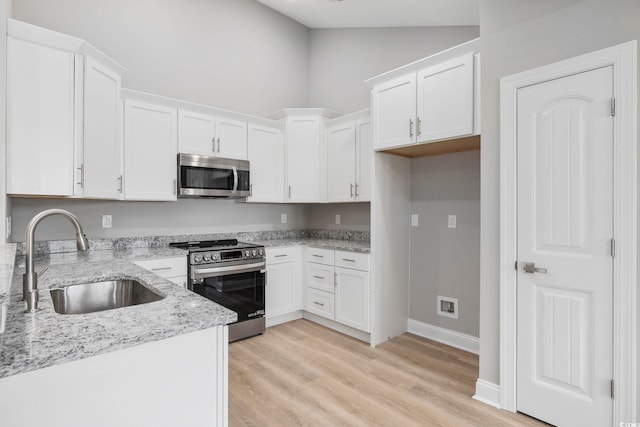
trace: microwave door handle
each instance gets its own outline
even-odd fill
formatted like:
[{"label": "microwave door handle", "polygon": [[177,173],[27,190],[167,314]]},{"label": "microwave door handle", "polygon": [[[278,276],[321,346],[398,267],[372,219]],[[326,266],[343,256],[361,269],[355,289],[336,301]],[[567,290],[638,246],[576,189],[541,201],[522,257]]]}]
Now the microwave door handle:
[{"label": "microwave door handle", "polygon": [[238,184],[238,176],[237,169],[234,165],[232,168],[233,171],[234,183],[232,191],[234,194],[237,190]]}]

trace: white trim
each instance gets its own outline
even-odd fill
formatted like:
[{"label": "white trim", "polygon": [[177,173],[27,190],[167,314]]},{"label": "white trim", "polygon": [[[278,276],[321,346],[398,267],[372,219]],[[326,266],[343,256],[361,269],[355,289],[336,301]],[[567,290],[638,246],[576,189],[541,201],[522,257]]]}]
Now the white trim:
[{"label": "white trim", "polygon": [[519,88],[613,64],[614,74],[614,94],[617,105],[617,118],[614,122],[614,237],[616,241],[616,255],[614,259],[614,308],[613,378],[616,385],[613,413],[613,425],[618,425],[620,421],[636,420],[636,319],[637,189],[637,41],[622,44],[501,79],[500,178],[500,356],[501,408],[516,412],[516,272],[514,268],[516,257],[516,95]]},{"label": "white trim", "polygon": [[303,310],[298,310],[293,312],[287,313],[280,315],[266,318],[266,326],[267,328],[291,321],[303,318]]},{"label": "white trim", "polygon": [[476,354],[479,354],[479,338],[448,329],[422,322],[413,319],[409,319],[407,332],[429,339],[460,349]]},{"label": "white trim", "polygon": [[350,327],[333,321],[306,311],[303,311],[303,318],[312,321],[328,328],[352,337],[367,343],[371,343],[370,334]]},{"label": "white trim", "polygon": [[476,393],[472,398],[476,400],[501,410],[500,403],[501,390],[499,385],[480,379],[478,379],[476,383]]}]

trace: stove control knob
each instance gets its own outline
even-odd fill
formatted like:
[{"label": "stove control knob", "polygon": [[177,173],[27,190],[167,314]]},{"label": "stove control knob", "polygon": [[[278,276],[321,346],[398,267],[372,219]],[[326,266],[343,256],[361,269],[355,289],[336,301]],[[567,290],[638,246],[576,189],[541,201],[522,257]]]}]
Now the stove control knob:
[{"label": "stove control knob", "polygon": [[253,257],[257,256],[257,250],[253,249],[255,250],[252,250],[252,255]]},{"label": "stove control knob", "polygon": [[204,254],[203,259],[206,263],[207,262],[211,260],[211,255],[207,253],[208,254]]},{"label": "stove control knob", "polygon": [[249,257],[250,256],[250,252],[251,251],[247,250],[245,252],[245,257]]},{"label": "stove control knob", "polygon": [[198,254],[199,255],[194,255],[194,260],[197,264],[198,263],[202,261],[202,256]]},{"label": "stove control knob", "polygon": [[264,255],[264,251],[261,249],[259,249],[258,252],[259,256],[263,256]]},{"label": "stove control knob", "polygon": [[217,259],[218,261],[218,255],[214,254],[213,256],[212,254],[212,260],[216,261]]}]

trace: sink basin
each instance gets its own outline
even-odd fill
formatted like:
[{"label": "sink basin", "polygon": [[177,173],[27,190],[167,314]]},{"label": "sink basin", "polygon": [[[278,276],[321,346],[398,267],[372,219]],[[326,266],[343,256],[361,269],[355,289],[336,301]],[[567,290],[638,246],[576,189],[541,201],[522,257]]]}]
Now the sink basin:
[{"label": "sink basin", "polygon": [[147,287],[135,280],[113,280],[111,281],[77,284],[50,290],[55,311],[61,314],[83,314],[142,304],[162,300],[165,296],[155,289]]}]

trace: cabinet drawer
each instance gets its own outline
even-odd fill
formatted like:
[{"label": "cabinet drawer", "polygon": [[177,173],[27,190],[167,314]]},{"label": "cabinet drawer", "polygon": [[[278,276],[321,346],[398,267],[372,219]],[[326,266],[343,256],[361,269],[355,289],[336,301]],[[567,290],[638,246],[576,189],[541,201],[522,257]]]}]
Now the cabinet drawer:
[{"label": "cabinet drawer", "polygon": [[333,293],[334,291],[334,267],[309,262],[307,265],[307,286],[313,288]]},{"label": "cabinet drawer", "polygon": [[307,292],[306,307],[306,311],[329,319],[334,321],[334,295],[330,293],[308,287]]},{"label": "cabinet drawer", "polygon": [[307,261],[317,263],[329,265],[333,266],[334,262],[334,251],[332,250],[308,247],[307,250]]},{"label": "cabinet drawer", "polygon": [[266,261],[269,265],[282,263],[289,262],[293,262],[298,260],[298,247],[280,247],[278,248],[266,248]]},{"label": "cabinet drawer", "polygon": [[341,251],[335,251],[335,266],[365,271],[369,271],[369,254]]},{"label": "cabinet drawer", "polygon": [[155,259],[135,261],[134,263],[139,266],[153,272],[158,275],[165,278],[183,276],[187,276],[187,261],[186,257],[180,257],[159,259]]}]

